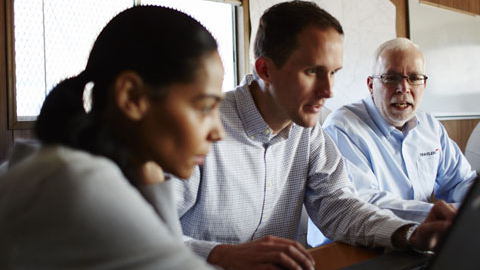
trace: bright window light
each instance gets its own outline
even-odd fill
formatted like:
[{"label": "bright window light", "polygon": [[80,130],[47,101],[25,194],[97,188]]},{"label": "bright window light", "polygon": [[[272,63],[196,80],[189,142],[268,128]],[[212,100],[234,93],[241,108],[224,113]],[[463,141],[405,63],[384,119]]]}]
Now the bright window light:
[{"label": "bright window light", "polygon": [[[14,0],[15,71],[15,84],[17,121],[34,121],[38,115],[46,95],[57,83],[64,79],[75,75],[84,69],[93,43],[99,33],[110,19],[123,10],[132,6],[134,1],[130,0],[88,0],[76,1],[54,0]],[[235,84],[235,60],[233,6],[229,4],[200,0],[159,0],[155,1],[141,1],[142,5],[150,4],[168,6],[182,11],[197,19],[210,31],[219,43],[219,49],[225,69],[224,90],[232,90]]]},{"label": "bright window light", "polygon": [[201,0],[141,0],[142,5],[152,4],[150,5],[158,5],[173,8],[188,14],[200,22],[210,31],[217,41],[219,46],[219,53],[222,59],[225,71],[223,87],[224,91],[232,90],[235,85],[235,73],[236,75],[235,55],[233,15],[233,5],[225,3]]}]

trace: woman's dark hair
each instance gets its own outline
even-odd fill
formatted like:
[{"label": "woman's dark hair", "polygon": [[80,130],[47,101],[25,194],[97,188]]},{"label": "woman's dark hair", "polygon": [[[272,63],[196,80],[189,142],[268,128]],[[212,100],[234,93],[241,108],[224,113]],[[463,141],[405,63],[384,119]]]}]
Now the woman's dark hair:
[{"label": "woman's dark hair", "polygon": [[[194,80],[203,56],[217,50],[217,43],[209,31],[193,18],[181,12],[168,8],[156,6],[138,6],[126,10],[114,17],[100,33],[92,48],[85,70],[76,76],[65,80],[56,85],[46,98],[35,126],[36,136],[45,144],[61,144],[105,156],[115,161],[132,182],[128,170],[127,161],[129,157],[129,151],[119,137],[114,135],[112,130],[101,122],[102,116],[107,104],[108,90],[119,73],[127,70],[135,72],[148,84],[156,87],[155,98],[167,95],[163,92],[172,83],[187,83]],[[85,86],[89,82],[93,82],[91,111],[86,114],[83,104],[83,94]]]},{"label": "woman's dark hair", "polygon": [[297,45],[298,34],[307,27],[312,25],[324,30],[332,28],[343,36],[343,31],[342,27],[338,20],[313,2],[301,1],[291,1],[277,4],[266,10],[260,19],[258,28],[254,43],[254,52],[255,58],[262,57],[268,57],[274,62],[277,67],[282,67],[288,58],[295,49]]}]

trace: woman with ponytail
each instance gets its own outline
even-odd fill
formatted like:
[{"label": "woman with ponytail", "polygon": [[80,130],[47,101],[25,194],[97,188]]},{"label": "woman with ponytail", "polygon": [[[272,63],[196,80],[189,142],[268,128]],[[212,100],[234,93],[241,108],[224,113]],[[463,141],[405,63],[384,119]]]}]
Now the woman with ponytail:
[{"label": "woman with ponytail", "polygon": [[[0,180],[0,269],[211,269],[205,262],[195,257],[182,243],[182,234],[170,189],[169,174],[184,179],[189,178],[195,166],[202,163],[211,143],[222,139],[223,132],[218,113],[218,106],[222,98],[223,69],[214,38],[202,25],[187,15],[165,7],[141,6],[126,10],[114,17],[101,32],[93,46],[85,70],[76,76],[60,82],[47,96],[36,123],[35,132],[42,145],[38,151],[12,164]],[[91,87],[91,107],[87,106],[85,91]]]}]

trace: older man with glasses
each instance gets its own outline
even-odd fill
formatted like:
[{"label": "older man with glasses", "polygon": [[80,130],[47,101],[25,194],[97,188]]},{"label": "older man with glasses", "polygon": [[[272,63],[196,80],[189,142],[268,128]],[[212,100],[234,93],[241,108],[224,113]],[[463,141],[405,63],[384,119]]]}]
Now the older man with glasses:
[{"label": "older man with glasses", "polygon": [[[360,196],[369,202],[382,208],[389,209],[402,218],[422,222],[427,215],[435,200],[440,199],[450,203],[460,203],[476,174],[456,144],[449,137],[441,123],[429,114],[418,110],[422,99],[428,78],[425,74],[425,60],[422,52],[417,45],[405,38],[396,38],[382,44],[374,54],[372,75],[367,78],[367,85],[370,92],[369,96],[357,103],[347,105],[335,111],[328,116],[323,126],[332,138],[347,161],[347,168],[350,178],[355,185]],[[314,235],[319,232],[310,225],[309,235]],[[309,237],[309,244],[316,246],[319,241],[311,241],[316,237]]]}]

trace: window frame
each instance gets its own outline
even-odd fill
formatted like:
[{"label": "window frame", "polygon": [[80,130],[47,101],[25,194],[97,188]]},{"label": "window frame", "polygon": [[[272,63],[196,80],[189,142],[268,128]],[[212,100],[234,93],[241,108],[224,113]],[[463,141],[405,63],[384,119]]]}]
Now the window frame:
[{"label": "window frame", "polygon": [[[6,80],[7,96],[7,126],[8,130],[24,130],[33,129],[35,121],[31,120],[18,121],[16,97],[15,55],[14,18],[14,0],[5,0],[5,32],[6,58],[7,76]],[[227,3],[233,5],[234,19],[234,44],[236,44],[235,53],[236,54],[235,65],[236,74],[235,83],[237,84],[239,79],[249,72],[249,65],[250,29],[251,29],[249,17],[249,0],[203,0],[206,1],[211,1]],[[135,0],[133,4],[141,4],[141,0]]]}]

